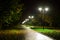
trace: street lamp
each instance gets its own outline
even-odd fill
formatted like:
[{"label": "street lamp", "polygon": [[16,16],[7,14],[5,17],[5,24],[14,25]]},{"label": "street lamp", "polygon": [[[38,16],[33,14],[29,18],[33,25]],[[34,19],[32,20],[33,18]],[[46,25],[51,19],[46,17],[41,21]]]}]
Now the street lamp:
[{"label": "street lamp", "polygon": [[41,12],[43,9],[40,7],[38,10]]},{"label": "street lamp", "polygon": [[[44,8],[41,7],[37,9],[42,13],[43,13],[42,18],[43,19],[44,19],[44,15],[48,10],[49,12],[49,8],[48,7]],[[43,24],[43,28],[44,30],[44,26]]]},{"label": "street lamp", "polygon": [[29,19],[33,19],[35,17],[33,16],[28,16]]},{"label": "street lamp", "polygon": [[23,21],[22,24],[26,23],[28,20],[29,22],[29,20],[34,18],[34,16],[28,16],[28,18]]},{"label": "street lamp", "polygon": [[39,10],[39,11],[43,13],[44,13],[50,10],[49,9],[48,7],[44,8],[41,7],[37,9]]},{"label": "street lamp", "polygon": [[46,13],[49,9],[50,8],[45,8]]}]

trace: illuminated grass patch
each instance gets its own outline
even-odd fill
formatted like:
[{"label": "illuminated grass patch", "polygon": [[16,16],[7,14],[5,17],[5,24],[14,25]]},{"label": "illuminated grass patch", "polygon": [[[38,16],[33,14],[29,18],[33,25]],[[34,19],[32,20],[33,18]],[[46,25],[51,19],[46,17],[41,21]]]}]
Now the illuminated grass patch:
[{"label": "illuminated grass patch", "polygon": [[55,28],[55,30],[51,29],[43,29],[40,28],[36,29],[32,29],[38,32],[42,33],[53,38],[57,40],[60,40],[60,32],[57,32]]},{"label": "illuminated grass patch", "polygon": [[49,33],[56,32],[54,30],[46,29],[41,29],[37,28],[39,29],[32,29],[38,32],[44,32],[42,33],[49,32],[47,33],[51,32]]}]

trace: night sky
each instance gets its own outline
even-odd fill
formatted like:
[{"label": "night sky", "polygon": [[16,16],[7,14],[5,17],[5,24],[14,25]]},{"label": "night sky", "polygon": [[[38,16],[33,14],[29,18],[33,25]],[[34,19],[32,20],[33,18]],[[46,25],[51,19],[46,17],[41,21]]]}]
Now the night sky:
[{"label": "night sky", "polygon": [[26,19],[28,15],[34,15],[38,13],[38,10],[37,10],[39,6],[42,6],[40,5],[45,6],[51,7],[50,8],[50,12],[51,16],[55,15],[59,15],[60,17],[60,1],[58,0],[22,0],[23,4],[24,2],[25,9],[23,15],[23,19],[25,17]]},{"label": "night sky", "polygon": [[[60,1],[58,0],[21,0],[21,3],[25,4],[24,5],[24,11],[22,15],[22,18],[21,19],[23,20],[29,16],[30,15],[34,15],[39,13],[38,8],[38,7],[43,6],[48,6],[50,8],[49,13],[50,16],[55,16],[53,17],[58,18],[59,21],[60,19]],[[2,2],[0,0],[0,5],[3,4],[5,4],[4,2],[6,1]],[[8,3],[7,2],[6,5],[10,5]],[[5,7],[8,8],[8,6]],[[0,10],[1,10],[1,9],[0,8]],[[5,6],[5,5],[4,5],[4,6]]]}]

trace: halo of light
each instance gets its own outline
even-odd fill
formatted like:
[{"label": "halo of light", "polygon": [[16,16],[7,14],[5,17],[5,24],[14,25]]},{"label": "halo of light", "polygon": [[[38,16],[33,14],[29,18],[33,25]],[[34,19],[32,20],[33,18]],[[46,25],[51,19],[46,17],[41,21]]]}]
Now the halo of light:
[{"label": "halo of light", "polygon": [[48,11],[49,9],[50,8],[45,8],[45,11]]},{"label": "halo of light", "polygon": [[37,9],[40,11],[44,10],[40,7],[40,8]]}]

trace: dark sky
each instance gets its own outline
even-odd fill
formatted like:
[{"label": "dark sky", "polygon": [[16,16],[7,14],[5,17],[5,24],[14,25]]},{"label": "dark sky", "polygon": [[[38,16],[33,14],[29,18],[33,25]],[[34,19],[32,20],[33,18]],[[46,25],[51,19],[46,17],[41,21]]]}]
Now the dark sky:
[{"label": "dark sky", "polygon": [[46,4],[51,5],[53,5],[51,6],[58,8],[56,7],[60,7],[60,1],[58,0],[23,0],[24,3],[26,7],[31,9],[31,8],[41,4],[48,5]]},{"label": "dark sky", "polygon": [[[24,7],[25,7],[23,14],[22,14],[22,20],[28,17],[26,16],[33,15],[38,13],[38,10],[37,10],[39,6],[43,5],[42,6],[49,6],[52,11],[50,11],[53,12],[52,14],[54,14],[60,16],[60,1],[59,0],[21,0],[22,3],[24,3]],[[10,5],[8,4],[10,2],[9,0],[8,1],[6,0],[6,2],[5,2],[5,0],[0,0],[0,6],[3,6],[3,7],[0,7],[0,11],[4,7],[9,10],[8,7],[10,7]],[[2,1],[4,1],[2,2]],[[6,3],[6,2],[8,2]],[[5,2],[5,3],[4,3]],[[8,5],[8,6],[7,6]]]},{"label": "dark sky", "polygon": [[[21,0],[22,3],[24,3],[24,7],[25,7],[24,12],[23,12],[21,19],[22,21],[30,15],[35,15],[35,14],[38,14],[39,11],[38,11],[38,8],[39,6],[48,6],[50,8],[49,13],[50,13],[49,15],[51,16],[54,16],[57,21],[56,22],[58,21],[59,22],[60,21],[60,1],[59,0]],[[1,7],[0,7],[0,12],[2,9],[5,9],[3,7],[5,7],[7,11],[10,9],[8,7],[10,7],[9,3],[10,1],[9,0],[7,1],[7,0],[0,0],[0,5]],[[13,4],[13,1],[11,5]],[[2,6],[4,6],[2,7]],[[13,0],[14,1],[14,0]],[[20,1],[20,0],[19,0]],[[4,3],[5,2],[5,3]],[[15,3],[14,3],[15,4]],[[8,9],[8,10],[7,9]],[[1,16],[1,15],[0,15]],[[59,20],[59,21],[58,20]]]},{"label": "dark sky", "polygon": [[36,13],[38,13],[37,8],[42,5],[43,6],[49,6],[51,10],[58,12],[60,12],[60,1],[58,0],[22,0],[22,2],[23,2],[25,7],[25,11],[24,11],[23,15],[27,17],[27,16],[31,14],[32,15]]}]

